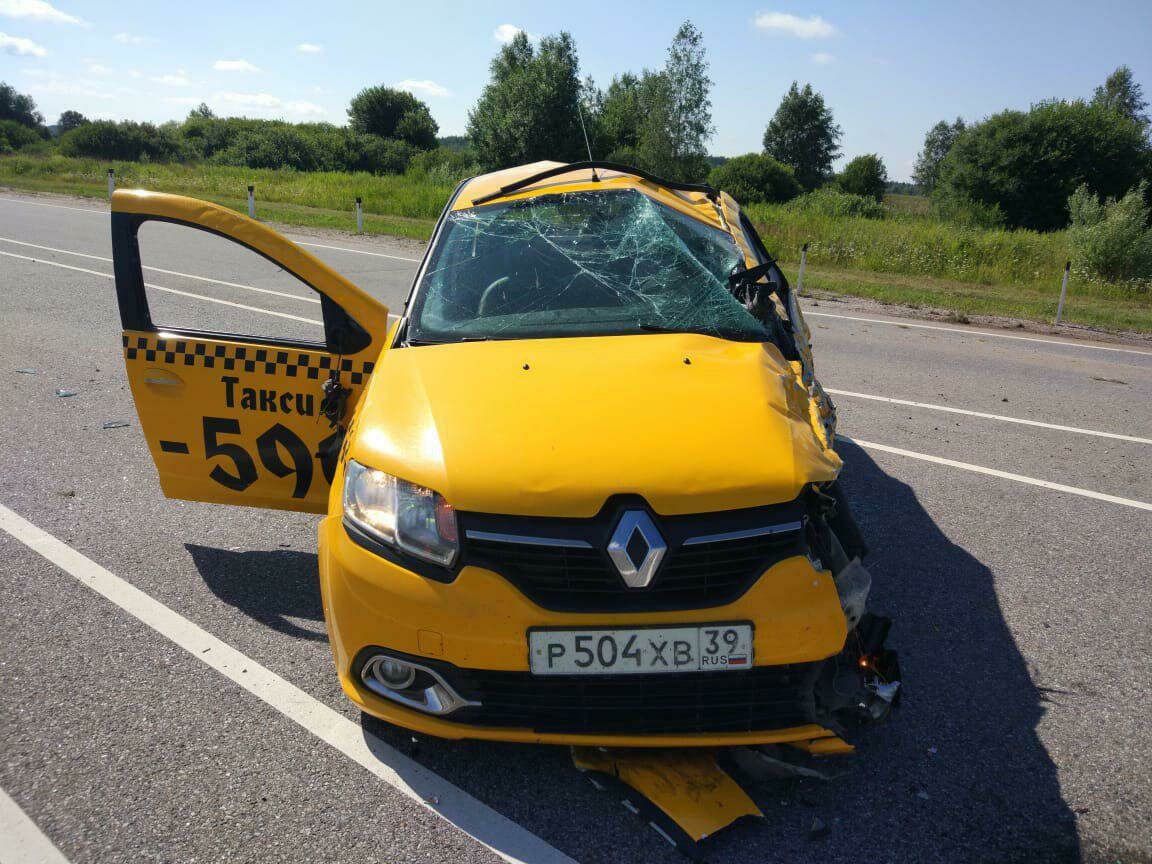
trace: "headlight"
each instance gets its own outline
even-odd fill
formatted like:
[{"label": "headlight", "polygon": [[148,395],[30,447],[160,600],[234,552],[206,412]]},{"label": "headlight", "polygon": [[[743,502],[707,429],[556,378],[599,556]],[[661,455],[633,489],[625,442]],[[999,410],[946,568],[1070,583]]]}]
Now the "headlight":
[{"label": "headlight", "polygon": [[395,547],[441,566],[451,566],[458,552],[458,537],[454,510],[441,495],[428,488],[416,485],[350,460],[346,469],[343,496],[344,516],[359,528],[385,544]]}]

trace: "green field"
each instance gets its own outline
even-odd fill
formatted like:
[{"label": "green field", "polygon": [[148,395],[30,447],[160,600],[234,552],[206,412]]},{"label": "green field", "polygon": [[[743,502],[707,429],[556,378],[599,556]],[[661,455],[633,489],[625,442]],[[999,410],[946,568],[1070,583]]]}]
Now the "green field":
[{"label": "green field", "polygon": [[[794,281],[802,243],[810,244],[804,288],[953,311],[960,321],[967,315],[997,315],[1049,322],[1055,314],[1063,266],[1068,257],[1067,233],[976,229],[941,222],[932,215],[925,198],[895,194],[886,200],[887,219],[832,218],[775,205],[753,205],[748,211],[766,242]],[[454,187],[454,181],[419,173],[385,176],[338,173],[305,173],[205,165],[118,163],[62,157],[0,156],[0,186],[99,197],[106,195],[106,171],[115,168],[118,186],[146,188],[196,196],[244,211],[247,184],[255,184],[259,218],[287,224],[354,230],[353,202],[358,195],[364,200],[365,231],[422,240],[429,238],[435,220]],[[1075,277],[1070,281],[1064,321],[1119,331],[1152,332],[1152,294]]]}]

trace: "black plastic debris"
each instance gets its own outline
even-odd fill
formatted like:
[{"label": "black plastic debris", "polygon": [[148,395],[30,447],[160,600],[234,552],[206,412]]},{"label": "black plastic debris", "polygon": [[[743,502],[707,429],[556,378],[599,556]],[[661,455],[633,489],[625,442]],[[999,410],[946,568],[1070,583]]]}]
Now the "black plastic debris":
[{"label": "black plastic debris", "polygon": [[127,421],[111,420],[105,422],[102,426],[103,429],[108,429],[125,428],[130,425]]},{"label": "black plastic debris", "polygon": [[819,771],[780,758],[780,751],[771,744],[761,748],[735,747],[727,753],[738,769],[752,780],[763,781],[781,778],[801,778],[822,781],[830,780],[829,776]]},{"label": "black plastic debris", "polygon": [[830,832],[830,827],[822,820],[818,816],[814,816],[808,832],[808,838],[811,840],[816,840],[827,836]]},{"label": "black plastic debris", "polygon": [[30,368],[23,368],[15,370],[17,374],[33,375],[37,374],[37,370]]}]

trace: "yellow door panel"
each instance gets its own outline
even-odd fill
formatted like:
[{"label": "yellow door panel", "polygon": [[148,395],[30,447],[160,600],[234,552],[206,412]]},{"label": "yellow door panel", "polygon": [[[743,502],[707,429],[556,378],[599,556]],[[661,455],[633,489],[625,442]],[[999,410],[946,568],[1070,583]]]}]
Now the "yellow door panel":
[{"label": "yellow door panel", "polygon": [[[305,251],[267,227],[216,205],[158,193],[117,192],[113,201],[113,248],[126,370],[139,418],[165,494],[170,498],[312,512],[325,512],[346,426],[360,400],[387,339],[388,310]],[[152,218],[223,236],[280,266],[320,294],[324,323],[324,343],[266,339],[257,336],[157,327],[152,323],[140,261],[136,231]]]},{"label": "yellow door panel", "polygon": [[164,493],[171,498],[323,513],[342,440],[342,430],[324,417],[324,385],[336,370],[346,395],[344,417],[350,417],[374,368],[373,360],[340,358],[321,351],[256,346],[248,343],[126,330],[123,337],[125,361],[131,390]]}]

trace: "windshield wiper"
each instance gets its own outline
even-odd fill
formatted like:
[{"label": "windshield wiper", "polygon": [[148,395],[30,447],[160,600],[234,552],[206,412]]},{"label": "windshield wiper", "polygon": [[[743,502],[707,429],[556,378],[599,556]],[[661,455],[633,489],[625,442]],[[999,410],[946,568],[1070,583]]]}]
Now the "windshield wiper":
[{"label": "windshield wiper", "polygon": [[641,323],[637,325],[639,329],[646,332],[663,333],[697,334],[735,341],[751,341],[758,342],[767,340],[760,335],[744,330],[732,328],[678,327],[649,323]]},{"label": "windshield wiper", "polygon": [[471,335],[466,335],[453,338],[445,339],[409,339],[408,344],[413,346],[428,345],[438,345],[459,343],[466,342],[475,342],[492,341],[494,337]]}]

